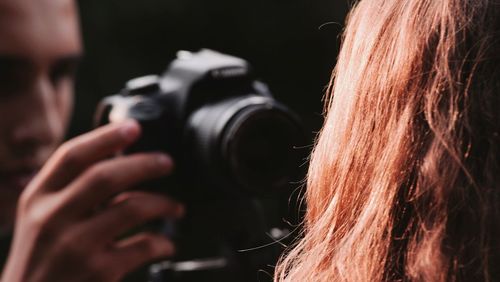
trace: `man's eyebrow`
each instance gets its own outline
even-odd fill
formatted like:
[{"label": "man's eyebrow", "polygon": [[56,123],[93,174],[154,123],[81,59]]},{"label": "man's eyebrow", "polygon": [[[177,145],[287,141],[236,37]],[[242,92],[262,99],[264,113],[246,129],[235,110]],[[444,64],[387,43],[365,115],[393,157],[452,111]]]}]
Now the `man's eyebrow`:
[{"label": "man's eyebrow", "polygon": [[30,61],[27,59],[20,56],[0,54],[0,68],[7,69],[13,67],[27,66],[31,65]]},{"label": "man's eyebrow", "polygon": [[[3,68],[30,66],[34,63],[29,59],[21,56],[0,54],[0,67]],[[55,58],[51,65],[78,65],[82,59],[82,54],[71,54]]]},{"label": "man's eyebrow", "polygon": [[65,75],[69,75],[73,76],[76,74],[79,64],[81,60],[81,56],[79,55],[70,55],[72,56],[67,56],[59,58],[54,62],[52,63],[51,70],[51,75],[54,77],[59,77]]}]

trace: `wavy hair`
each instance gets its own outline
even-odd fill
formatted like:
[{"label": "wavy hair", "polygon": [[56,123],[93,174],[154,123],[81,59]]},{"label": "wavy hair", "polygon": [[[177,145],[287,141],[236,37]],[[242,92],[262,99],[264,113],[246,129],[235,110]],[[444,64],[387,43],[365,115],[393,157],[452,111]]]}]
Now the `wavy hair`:
[{"label": "wavy hair", "polygon": [[366,0],[358,3],[349,15],[338,60],[327,95],[325,107],[327,114],[311,157],[306,194],[307,210],[304,222],[304,235],[279,262],[275,274],[276,281],[491,281],[500,279],[500,34],[500,0]]}]

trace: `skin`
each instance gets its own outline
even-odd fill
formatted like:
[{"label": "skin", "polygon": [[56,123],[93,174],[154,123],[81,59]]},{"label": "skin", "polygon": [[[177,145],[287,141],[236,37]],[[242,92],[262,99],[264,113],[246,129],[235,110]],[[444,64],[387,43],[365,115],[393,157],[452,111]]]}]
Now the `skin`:
[{"label": "skin", "polygon": [[2,115],[0,122],[0,223],[5,230],[14,224],[14,237],[9,256],[1,278],[1,282],[34,281],[118,281],[126,274],[146,262],[171,255],[174,249],[171,242],[163,236],[149,233],[140,233],[118,240],[127,231],[154,218],[179,218],[183,212],[182,206],[165,197],[130,189],[145,181],[167,175],[171,172],[173,164],[169,156],[158,153],[145,153],[109,158],[124,149],[140,136],[140,127],[134,120],[105,126],[69,141],[58,147],[63,138],[71,110],[72,98],[73,70],[82,51],[75,5],[72,0],[0,0],[0,111]]},{"label": "skin", "polygon": [[3,229],[10,228],[13,222],[16,200],[24,187],[62,141],[69,120],[72,104],[72,93],[73,75],[76,63],[82,51],[74,5],[68,1],[30,1],[0,0],[0,73],[0,111],[2,115],[0,122],[0,223]]}]

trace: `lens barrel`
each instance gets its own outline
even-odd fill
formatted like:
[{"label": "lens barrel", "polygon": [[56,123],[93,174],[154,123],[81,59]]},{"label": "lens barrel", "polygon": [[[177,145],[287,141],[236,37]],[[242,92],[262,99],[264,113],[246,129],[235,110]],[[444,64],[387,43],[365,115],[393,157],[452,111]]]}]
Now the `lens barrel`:
[{"label": "lens barrel", "polygon": [[[186,137],[191,145],[190,151],[194,152],[202,166],[200,168],[207,177],[218,183],[224,183],[228,186],[241,187],[248,192],[262,194],[286,186],[293,180],[292,176],[297,175],[297,165],[301,160],[303,151],[296,148],[304,144],[304,135],[301,124],[294,114],[275,100],[267,97],[249,95],[225,100],[198,109],[187,123],[188,133]],[[230,179],[224,182],[220,179]]]}]

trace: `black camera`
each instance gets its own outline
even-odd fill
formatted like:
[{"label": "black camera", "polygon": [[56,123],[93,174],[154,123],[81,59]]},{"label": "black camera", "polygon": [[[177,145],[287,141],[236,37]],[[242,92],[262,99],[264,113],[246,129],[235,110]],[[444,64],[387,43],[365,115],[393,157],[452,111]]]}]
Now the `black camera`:
[{"label": "black camera", "polygon": [[152,265],[152,279],[179,281],[264,281],[256,275],[258,270],[275,263],[281,249],[278,244],[271,244],[288,233],[283,220],[289,210],[288,202],[292,190],[303,175],[303,169],[299,166],[304,162],[306,137],[299,118],[288,108],[274,99],[266,85],[256,79],[249,65],[245,60],[206,49],[195,53],[181,51],[162,76],[150,75],[130,80],[119,94],[104,98],[98,108],[95,122],[99,125],[131,118],[141,123],[143,134],[139,141],[132,145],[125,153],[141,151],[165,151],[175,159],[176,170],[173,176],[148,184],[186,203],[187,217],[172,228],[168,223],[164,228],[177,242],[177,256],[170,261]]}]

